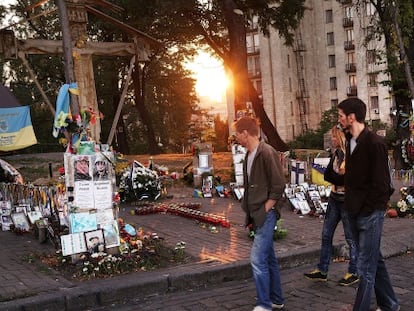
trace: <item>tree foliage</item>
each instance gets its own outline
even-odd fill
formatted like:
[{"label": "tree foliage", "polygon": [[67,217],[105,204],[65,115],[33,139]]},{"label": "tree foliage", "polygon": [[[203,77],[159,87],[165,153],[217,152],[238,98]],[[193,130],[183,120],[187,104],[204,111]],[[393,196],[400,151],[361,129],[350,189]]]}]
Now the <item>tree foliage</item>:
[{"label": "tree foliage", "polygon": [[[138,145],[143,152],[150,150],[157,136],[159,145],[174,150],[185,140],[185,126],[188,121],[188,115],[195,103],[194,83],[183,68],[181,62],[195,54],[197,49],[207,49],[215,53],[233,73],[235,81],[236,103],[251,101],[257,117],[261,119],[263,129],[270,143],[279,150],[287,149],[267,116],[262,102],[247,75],[245,36],[249,18],[254,15],[259,17],[259,24],[264,34],[268,34],[272,26],[287,43],[291,43],[294,37],[294,31],[303,15],[305,0],[201,0],[135,0],[115,0],[111,2],[126,9],[121,13],[103,9],[105,13],[122,21],[159,40],[162,44],[154,53],[149,63],[135,65],[137,69],[134,82],[135,94],[128,93],[127,108],[123,117],[130,141]],[[108,128],[115,109],[115,98],[119,98],[121,81],[124,76],[128,63],[127,59],[117,58],[111,60],[95,57],[95,64],[99,82],[97,87],[99,100],[106,115],[106,119],[103,123],[103,135],[109,132]],[[33,37],[55,39],[60,37],[59,25],[56,12],[45,17],[33,19],[16,27],[21,37]],[[91,40],[126,41],[132,39],[114,26],[90,16],[88,32]],[[28,12],[23,9],[36,1],[30,0],[18,0],[17,15],[28,18],[54,4],[50,1]],[[62,72],[49,71],[49,67],[41,66],[35,71],[45,73],[46,78],[41,80],[42,85],[48,81],[58,84],[62,83]],[[20,68],[20,78],[25,74]],[[49,85],[52,89],[57,90],[55,86]],[[134,106],[139,111],[132,111]]]},{"label": "tree foliage", "polygon": [[[189,71],[184,69],[182,60],[194,53],[194,49],[172,49],[175,44],[165,44],[156,51],[149,62],[135,64],[139,85],[143,87],[135,93],[130,85],[121,120],[127,133],[126,138],[131,145],[130,149],[137,153],[150,152],[148,128],[152,128],[153,141],[157,142],[156,147],[165,150],[180,150],[181,146],[188,143],[189,137],[187,126],[193,107],[197,102],[194,89],[194,82]],[[126,57],[109,57],[95,56],[93,60],[99,110],[103,113],[101,140],[106,142],[118,104],[130,59]],[[59,88],[64,82],[62,56],[29,55],[28,60],[44,90],[46,89],[51,102],[55,101]],[[122,16],[106,11],[106,13],[127,23],[143,32],[153,29],[153,25],[157,15],[157,9],[152,1],[113,1],[127,8]],[[14,31],[19,38],[61,39],[60,25],[57,12],[14,26]],[[39,93],[21,63],[18,59],[8,62],[12,71],[3,71],[3,81],[12,80],[10,87],[17,97],[23,99],[30,97],[29,103],[43,103]],[[92,41],[130,41],[134,40],[115,26],[89,14],[88,35]],[[26,12],[25,8],[35,1],[19,0],[15,8],[19,18],[28,18],[47,10],[53,5],[53,1]],[[51,133],[52,122],[43,122],[54,117],[45,118],[43,114],[48,112],[41,109],[42,113],[32,113],[35,133]],[[48,144],[55,139],[48,134],[38,137],[40,144]],[[149,35],[156,35],[159,41],[168,42],[165,34],[153,32]],[[18,87],[22,83],[26,88]],[[38,108],[34,104],[32,110]],[[37,119],[38,114],[41,119]]]}]

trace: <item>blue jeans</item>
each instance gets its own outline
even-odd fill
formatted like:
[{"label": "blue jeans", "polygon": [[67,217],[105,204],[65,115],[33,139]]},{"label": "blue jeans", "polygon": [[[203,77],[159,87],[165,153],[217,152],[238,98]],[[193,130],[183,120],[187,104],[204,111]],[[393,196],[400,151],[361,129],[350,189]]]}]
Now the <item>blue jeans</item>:
[{"label": "blue jeans", "polygon": [[283,304],[284,300],[282,293],[278,262],[275,254],[273,238],[274,228],[277,220],[275,211],[273,209],[266,214],[265,223],[260,227],[255,228],[255,234],[250,258],[257,295],[257,305],[259,305],[270,310],[272,309],[271,304],[274,303]]},{"label": "blue jeans", "polygon": [[339,222],[342,220],[345,238],[349,248],[349,255],[350,259],[348,268],[348,272],[352,274],[357,274],[357,251],[356,244],[353,238],[347,210],[344,207],[344,203],[331,198],[328,200],[328,205],[323,225],[322,234],[322,240],[319,264],[317,266],[320,271],[327,274],[331,258],[333,247],[333,239],[335,231]]},{"label": "blue jeans", "polygon": [[355,311],[368,311],[370,308],[371,296],[374,289],[378,305],[383,311],[392,311],[397,309],[398,305],[398,301],[394,292],[385,264],[384,259],[380,251],[381,237],[384,219],[384,210],[377,210],[367,216],[359,216],[355,218],[350,218],[350,221],[357,246],[358,252],[358,273],[361,277],[353,309]]}]

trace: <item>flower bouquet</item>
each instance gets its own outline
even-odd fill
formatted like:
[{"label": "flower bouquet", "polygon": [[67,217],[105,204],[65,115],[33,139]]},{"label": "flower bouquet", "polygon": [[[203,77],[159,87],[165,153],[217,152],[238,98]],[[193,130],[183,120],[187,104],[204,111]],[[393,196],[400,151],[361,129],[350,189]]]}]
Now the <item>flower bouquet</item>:
[{"label": "flower bouquet", "polygon": [[402,187],[400,190],[401,198],[396,204],[394,207],[396,210],[399,217],[404,217],[408,215],[414,215],[414,186],[409,186],[411,187]]},{"label": "flower bouquet", "polygon": [[160,197],[161,193],[161,182],[156,172],[151,170],[147,168],[138,161],[134,161],[131,167],[126,168],[120,179],[119,190],[122,201],[126,201],[128,202],[140,200],[151,200],[155,201]]}]

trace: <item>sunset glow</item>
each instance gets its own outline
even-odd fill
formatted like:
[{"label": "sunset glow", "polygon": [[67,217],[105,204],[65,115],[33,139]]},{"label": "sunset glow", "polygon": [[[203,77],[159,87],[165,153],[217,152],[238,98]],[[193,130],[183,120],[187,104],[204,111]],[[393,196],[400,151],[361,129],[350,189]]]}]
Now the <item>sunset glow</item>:
[{"label": "sunset glow", "polygon": [[200,52],[200,54],[195,57],[194,61],[188,64],[188,68],[194,72],[194,77],[196,80],[196,92],[200,98],[205,97],[214,102],[218,103],[222,103],[225,101],[225,97],[226,89],[228,85],[228,79],[221,61],[213,57],[206,53]]}]

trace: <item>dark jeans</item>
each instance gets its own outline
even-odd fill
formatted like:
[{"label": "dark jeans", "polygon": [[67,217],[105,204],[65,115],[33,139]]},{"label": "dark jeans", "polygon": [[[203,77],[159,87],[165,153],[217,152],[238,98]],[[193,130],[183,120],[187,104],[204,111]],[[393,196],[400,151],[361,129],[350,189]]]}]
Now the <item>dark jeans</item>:
[{"label": "dark jeans", "polygon": [[350,259],[348,268],[348,272],[352,274],[357,274],[357,251],[356,244],[353,238],[347,210],[344,207],[344,203],[331,198],[328,200],[328,205],[323,225],[322,234],[322,239],[320,257],[318,268],[322,273],[327,273],[330,262],[333,249],[333,239],[335,231],[339,222],[342,220],[345,238],[349,248],[349,255]]},{"label": "dark jeans", "polygon": [[378,307],[383,311],[392,311],[398,309],[398,301],[394,292],[385,264],[383,257],[380,251],[381,237],[384,219],[384,210],[377,210],[367,216],[359,216],[355,218],[351,217],[350,222],[357,246],[358,252],[358,273],[361,277],[353,309],[355,311],[366,311],[370,310],[371,293],[375,290],[376,298]]}]

